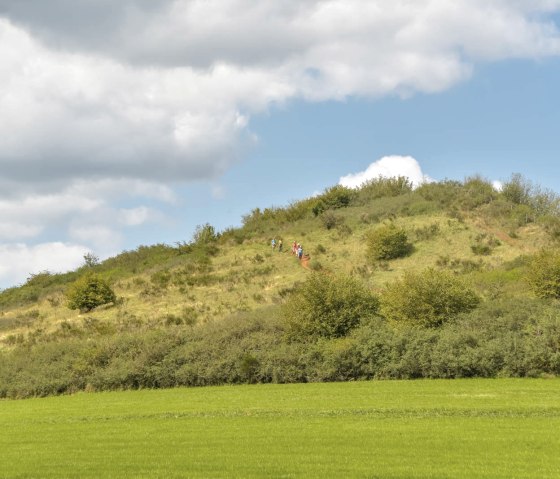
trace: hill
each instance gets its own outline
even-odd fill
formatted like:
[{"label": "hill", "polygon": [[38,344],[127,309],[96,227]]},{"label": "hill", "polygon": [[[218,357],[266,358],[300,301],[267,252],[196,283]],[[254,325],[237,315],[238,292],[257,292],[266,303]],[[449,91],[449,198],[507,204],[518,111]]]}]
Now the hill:
[{"label": "hill", "polygon": [[[557,346],[558,311],[555,298],[538,298],[527,282],[529,267],[540,251],[553,251],[560,236],[560,203],[557,196],[513,175],[500,192],[481,177],[427,184],[414,189],[405,178],[373,180],[355,191],[336,185],[317,197],[297,201],[284,208],[255,209],[243,218],[243,226],[216,233],[211,225],[200,226],[192,240],[171,245],[141,246],[98,264],[90,260],[76,271],[64,274],[41,273],[30,277],[24,285],[0,292],[0,396],[16,397],[62,393],[80,389],[104,389],[249,382],[282,382],[389,377],[558,374],[560,363],[553,350]],[[332,338],[286,338],[284,305],[314,273],[327,277],[350,277],[382,300],[388,285],[407,275],[426,271],[449,272],[475,292],[481,304],[438,329],[393,327],[383,310],[374,318],[363,318],[349,336]],[[116,293],[116,302],[85,312],[68,309],[65,293],[84,274],[94,274],[107,281]],[[372,258],[371,233],[387,226],[404,233],[411,250],[396,259]],[[479,356],[446,371],[444,357],[430,359],[423,367],[421,354],[448,340],[463,348],[467,330]],[[534,327],[547,329],[540,337],[556,345],[541,353],[540,363],[530,361],[525,350],[513,354],[519,364],[512,364],[511,341],[533,341]],[[372,341],[371,334],[384,335],[382,353],[355,352],[359,341]],[[291,253],[291,243],[300,242],[309,261],[300,261]],[[271,248],[271,238],[283,239],[283,251]],[[419,350],[407,359],[412,343]],[[556,323],[538,323],[551,316]],[[385,357],[383,367],[371,366]],[[497,326],[496,317],[506,322]],[[404,342],[400,350],[395,343]]]}]

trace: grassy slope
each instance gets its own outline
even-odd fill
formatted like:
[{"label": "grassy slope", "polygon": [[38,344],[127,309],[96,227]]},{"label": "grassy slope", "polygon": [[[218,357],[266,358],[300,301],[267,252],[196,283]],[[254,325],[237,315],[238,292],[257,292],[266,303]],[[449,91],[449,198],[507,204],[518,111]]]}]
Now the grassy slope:
[{"label": "grassy slope", "polygon": [[[452,262],[483,262],[481,270],[470,275],[483,294],[489,294],[496,289],[513,293],[524,292],[526,288],[515,271],[490,271],[524,254],[532,253],[546,243],[546,235],[539,226],[533,225],[517,229],[517,238],[512,238],[500,224],[474,214],[459,220],[450,217],[441,211],[395,218],[395,223],[405,228],[416,249],[410,257],[392,261],[388,267],[374,269],[369,265],[365,255],[365,234],[379,223],[367,219],[376,214],[407,207],[408,195],[395,198],[382,198],[365,205],[336,210],[337,214],[352,231],[345,234],[338,229],[327,230],[323,227],[319,218],[308,218],[279,226],[272,225],[240,244],[231,241],[221,245],[217,256],[212,259],[211,284],[187,286],[170,283],[166,288],[154,289],[152,275],[158,272],[177,272],[190,261],[188,256],[168,252],[158,260],[155,251],[143,269],[141,261],[130,271],[110,270],[116,292],[124,301],[119,307],[101,308],[85,316],[112,323],[135,321],[164,324],[169,315],[196,317],[198,321],[208,321],[223,318],[238,310],[250,310],[280,301],[280,293],[305,277],[306,272],[288,251],[293,240],[301,241],[312,259],[311,266],[318,266],[335,271],[358,275],[373,289],[378,290],[387,282],[399,276],[406,270],[417,270],[436,265],[444,258]],[[80,323],[85,317],[66,308],[63,294],[64,286],[52,289],[36,301],[26,304],[4,306],[0,312],[0,341],[4,339],[4,347],[17,335],[25,336],[34,331],[52,331],[61,323]],[[490,256],[476,256],[470,249],[479,234],[486,234],[501,241]],[[284,238],[285,250],[283,254],[270,252],[269,241],[272,236]],[[427,239],[418,238],[417,230],[437,224],[439,231],[434,237]],[[327,252],[317,252],[318,245],[322,245]],[[259,263],[257,254],[265,261]]]},{"label": "grassy slope", "polygon": [[404,381],[226,387],[90,394],[0,403],[0,477],[96,477],[360,477],[407,478],[555,478],[560,476],[560,437],[557,433],[560,423],[560,380],[500,380]]}]

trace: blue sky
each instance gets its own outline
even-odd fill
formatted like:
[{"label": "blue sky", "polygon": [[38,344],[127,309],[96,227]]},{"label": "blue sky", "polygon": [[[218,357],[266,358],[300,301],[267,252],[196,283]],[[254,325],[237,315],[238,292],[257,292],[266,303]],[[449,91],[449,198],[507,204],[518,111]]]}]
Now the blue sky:
[{"label": "blue sky", "polygon": [[339,182],[342,176],[362,172],[383,158],[393,174],[410,174],[397,157],[413,157],[425,175],[436,180],[480,174],[491,180],[505,180],[516,172],[544,187],[559,192],[560,58],[560,0],[427,0],[386,2],[382,0],[322,0],[271,2],[252,0],[161,0],[154,2],[135,0],[84,2],[73,0],[0,0],[0,240],[0,288],[23,282],[32,272],[63,271],[79,266],[85,252],[94,252],[103,258],[143,244],[189,240],[197,224],[209,222],[219,229],[240,224],[241,216],[256,207],[280,206],[313,194]]},{"label": "blue sky", "polygon": [[[467,176],[479,174],[491,180],[505,181],[514,173],[519,173],[540,186],[560,193],[560,58],[539,61],[525,60],[508,61],[476,68],[472,78],[442,93],[416,95],[405,99],[398,97],[367,99],[351,98],[346,101],[314,103],[298,101],[252,119],[250,126],[260,140],[240,163],[215,182],[224,189],[223,198],[217,200],[212,194],[213,185],[206,183],[184,189],[182,210],[192,219],[182,223],[178,231],[188,238],[194,225],[208,221],[220,228],[240,224],[241,216],[256,207],[281,206],[293,199],[301,199],[336,183],[341,176],[364,170],[371,163],[386,155],[411,155],[416,158],[425,173],[436,180],[451,179],[463,180]],[[169,230],[166,241],[177,240],[175,230]],[[151,239],[156,242],[161,232],[157,232]],[[189,205],[197,204],[194,212]],[[181,211],[170,213],[176,217]]]}]

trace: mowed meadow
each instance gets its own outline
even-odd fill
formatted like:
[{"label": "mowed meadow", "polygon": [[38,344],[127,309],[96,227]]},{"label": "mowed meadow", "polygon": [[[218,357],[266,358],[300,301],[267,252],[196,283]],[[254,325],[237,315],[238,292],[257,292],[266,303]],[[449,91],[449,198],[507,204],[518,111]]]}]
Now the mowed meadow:
[{"label": "mowed meadow", "polygon": [[113,392],[0,402],[0,477],[83,478],[117,477],[127,478],[291,477],[430,478],[556,478],[560,476],[560,381],[555,379],[473,379],[469,380],[367,381],[345,383],[230,386]]}]

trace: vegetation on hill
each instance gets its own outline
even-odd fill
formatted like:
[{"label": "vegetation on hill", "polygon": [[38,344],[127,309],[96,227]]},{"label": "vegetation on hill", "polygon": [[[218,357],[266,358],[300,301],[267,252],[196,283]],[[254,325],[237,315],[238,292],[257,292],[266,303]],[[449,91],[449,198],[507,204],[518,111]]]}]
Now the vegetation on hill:
[{"label": "vegetation on hill", "polygon": [[[558,375],[560,371],[560,316],[558,307],[560,271],[557,248],[560,237],[560,200],[554,193],[540,189],[516,174],[498,191],[482,177],[425,184],[415,189],[405,178],[371,180],[356,190],[335,185],[321,195],[279,207],[256,209],[243,218],[243,226],[218,232],[209,224],[200,226],[191,241],[168,245],[143,246],[100,263],[94,256],[85,257],[83,267],[65,274],[42,273],[31,276],[25,284],[0,292],[0,398],[66,393],[71,391],[232,383],[319,381],[383,378]],[[300,242],[311,261],[299,262],[287,247],[281,252],[269,248],[273,237],[289,245]],[[67,297],[96,301],[68,305]],[[97,278],[92,294],[85,293],[90,278]]]}]

